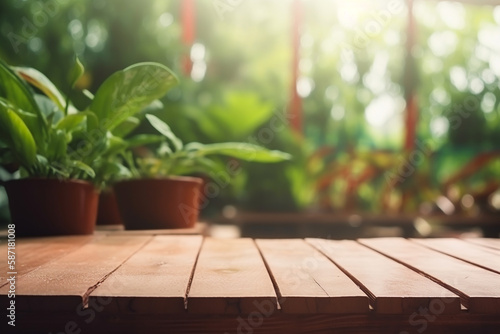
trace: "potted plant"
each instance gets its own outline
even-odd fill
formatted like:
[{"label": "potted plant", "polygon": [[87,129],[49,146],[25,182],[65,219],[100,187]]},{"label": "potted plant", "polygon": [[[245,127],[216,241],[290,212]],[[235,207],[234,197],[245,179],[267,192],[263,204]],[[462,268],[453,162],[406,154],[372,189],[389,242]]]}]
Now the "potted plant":
[{"label": "potted plant", "polygon": [[162,140],[160,136],[147,135],[143,134],[132,136],[129,135],[140,123],[140,117],[147,113],[163,109],[163,105],[159,100],[155,100],[137,115],[130,117],[119,125],[113,132],[113,136],[115,139],[115,144],[114,148],[109,150],[99,157],[93,166],[99,178],[99,182],[101,190],[99,197],[99,202],[96,223],[98,225],[123,225],[119,212],[113,185],[117,181],[131,177],[130,171],[122,165],[118,156],[129,150],[141,145],[154,143]]},{"label": "potted plant", "polygon": [[[19,166],[18,178],[3,183],[7,191],[12,220],[19,235],[89,234],[93,232],[96,217],[98,189],[110,175],[124,169],[113,159],[114,155],[135,143],[148,142],[149,138],[137,138],[125,143],[119,133],[130,118],[165,93],[171,87],[177,83],[177,79],[168,68],[156,63],[140,63],[113,74],[99,87],[95,97],[89,94],[91,101],[86,111],[78,111],[43,74],[32,68],[12,68],[0,61],[0,164]],[[77,60],[70,74],[71,87],[83,73],[83,67]]]},{"label": "potted plant", "polygon": [[169,126],[156,116],[150,114],[145,116],[149,122],[164,138],[153,156],[141,157],[134,157],[131,153],[124,156],[134,178],[116,183],[115,189],[121,216],[127,229],[189,228],[194,226],[198,217],[200,199],[210,197],[207,191],[203,192],[203,182],[201,178],[185,176],[200,173],[229,179],[235,171],[234,161],[228,164],[224,164],[213,158],[221,155],[249,161],[270,163],[290,159],[290,155],[279,151],[272,151],[256,145],[245,143],[232,142],[212,144],[190,143],[185,145],[171,130]]}]

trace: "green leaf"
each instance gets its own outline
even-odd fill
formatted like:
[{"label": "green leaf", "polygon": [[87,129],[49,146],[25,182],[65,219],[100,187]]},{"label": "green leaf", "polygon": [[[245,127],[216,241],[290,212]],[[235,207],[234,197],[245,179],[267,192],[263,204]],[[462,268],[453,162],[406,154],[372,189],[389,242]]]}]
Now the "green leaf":
[{"label": "green leaf", "polygon": [[121,138],[113,135],[112,136],[111,132],[108,132],[106,138],[107,141],[105,150],[103,154],[108,157],[115,155],[121,152],[125,149],[127,148],[127,142]]},{"label": "green leaf", "polygon": [[67,153],[67,139],[65,131],[60,130],[56,130],[51,132],[51,136],[49,138],[49,142],[47,146],[47,152],[46,156],[49,161],[61,161],[66,157]]},{"label": "green leaf", "polygon": [[105,176],[105,181],[118,180],[124,178],[128,178],[132,176],[131,171],[120,163],[116,161],[102,161],[99,165],[98,169],[96,169],[96,175],[100,175]]},{"label": "green leaf", "polygon": [[69,82],[71,87],[74,88],[74,87],[76,83],[84,73],[84,67],[82,63],[80,61],[78,57],[75,57],[75,62],[69,73]]},{"label": "green leaf", "polygon": [[86,111],[82,112],[79,113],[85,113],[88,117],[87,118],[87,130],[90,130],[98,128],[99,121],[97,117],[94,112],[90,111]]},{"label": "green leaf", "polygon": [[140,123],[139,119],[135,117],[129,117],[117,126],[112,132],[115,136],[123,138],[124,137],[135,129]]},{"label": "green leaf", "polygon": [[8,101],[0,97],[0,102],[4,103],[4,106],[15,112],[23,121],[26,125],[34,138],[35,142],[40,143],[44,143],[45,141],[42,130],[39,126],[39,121],[37,115],[22,110],[14,106]]},{"label": "green leaf", "polygon": [[151,114],[162,111],[165,109],[164,104],[159,100],[157,99],[153,101],[147,106],[143,109],[141,110],[141,114]]},{"label": "green leaf", "polygon": [[91,101],[93,100],[95,96],[90,91],[86,89],[85,89],[83,90],[82,91],[83,95],[88,99]]},{"label": "green leaf", "polygon": [[174,144],[175,151],[178,151],[182,149],[183,145],[181,140],[177,137],[175,135],[167,124],[157,117],[153,115],[149,114],[146,117],[152,126],[159,132],[172,142],[173,146]]},{"label": "green leaf", "polygon": [[14,69],[22,78],[35,87],[39,89],[48,97],[55,103],[60,110],[64,110],[65,104],[65,99],[58,89],[56,87],[44,74],[33,68],[23,67],[14,67]]},{"label": "green leaf", "polygon": [[20,117],[1,100],[0,101],[0,137],[9,147],[14,155],[21,165],[28,169],[36,162],[36,143],[29,129]]},{"label": "green leaf", "polygon": [[42,116],[37,104],[33,98],[33,94],[29,86],[6,64],[0,59],[0,96],[5,98],[18,108],[23,110],[29,112]]},{"label": "green leaf", "polygon": [[228,156],[248,161],[257,162],[268,162],[266,163],[278,162],[291,159],[291,155],[280,151],[270,150],[260,146],[246,143],[229,142],[227,143],[210,144],[204,145],[197,143],[192,143],[186,146],[186,150],[191,150],[195,151],[197,155],[202,155],[202,156],[218,154]]},{"label": "green leaf", "polygon": [[203,157],[198,157],[191,159],[187,159],[179,161],[177,163],[169,172],[170,174],[175,175],[191,175],[195,173],[200,173],[211,176],[216,175],[221,172],[226,172],[226,166],[220,163],[216,163],[214,160]]},{"label": "green leaf", "polygon": [[56,129],[65,130],[69,132],[71,132],[85,121],[87,116],[87,113],[83,112],[81,113],[80,113],[68,115],[61,119],[56,125]]},{"label": "green leaf", "polygon": [[[201,108],[197,109],[195,115],[191,116],[204,134],[209,137],[212,142],[231,141],[243,140],[250,135],[260,126],[273,115],[274,107],[272,103],[266,102],[261,100],[258,94],[250,92],[229,91],[225,94],[223,103],[211,105],[207,108]],[[283,126],[283,120],[277,118],[278,126]]]},{"label": "green leaf", "polygon": [[164,140],[164,137],[156,135],[140,134],[142,135],[137,135],[126,140],[127,143],[129,148],[134,147],[151,144],[158,143]]},{"label": "green leaf", "polygon": [[[56,123],[61,120],[64,116],[64,114],[53,101],[46,96],[41,94],[34,94],[34,97],[41,112],[44,116],[49,128],[51,124]],[[53,121],[49,121],[49,117],[51,120]]]},{"label": "green leaf", "polygon": [[117,72],[110,76],[99,88],[89,109],[97,115],[101,126],[108,130],[112,130],[122,122],[142,110],[155,100],[165,95],[167,91],[178,83],[177,77],[166,67],[157,63],[140,63]]},{"label": "green leaf", "polygon": [[89,166],[81,161],[75,160],[71,160],[70,162],[70,166],[79,170],[83,172],[89,176],[90,178],[94,178],[95,177],[95,173],[93,169]]}]

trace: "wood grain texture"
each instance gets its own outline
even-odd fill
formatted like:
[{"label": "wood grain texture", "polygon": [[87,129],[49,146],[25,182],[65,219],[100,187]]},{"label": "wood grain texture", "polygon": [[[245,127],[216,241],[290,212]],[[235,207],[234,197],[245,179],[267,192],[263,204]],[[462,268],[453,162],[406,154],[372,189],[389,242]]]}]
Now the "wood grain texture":
[{"label": "wood grain texture", "polygon": [[465,238],[467,239],[462,239],[467,242],[476,244],[485,247],[489,249],[493,249],[497,251],[500,251],[500,239],[486,238]]},{"label": "wood grain texture", "polygon": [[372,305],[376,313],[383,314],[413,313],[421,308],[427,308],[436,307],[437,303],[441,308],[440,313],[446,314],[460,312],[460,302],[459,297],[435,283],[404,266],[353,241],[346,240],[340,241],[317,239],[305,239],[312,245],[325,254],[362,287],[371,299]]},{"label": "wood grain texture", "polygon": [[[129,237],[117,236],[97,239],[58,259],[50,262],[18,278],[16,284],[16,303],[19,307],[34,311],[39,310],[60,310],[75,309],[81,302],[85,303],[88,295],[95,287],[102,280],[153,237],[141,236]],[[5,302],[8,286],[0,288],[0,301]]]},{"label": "wood grain texture", "polygon": [[157,236],[143,248],[136,253],[102,283],[90,296],[89,303],[93,301],[106,300],[105,311],[115,313],[147,313],[151,314],[180,313],[185,312],[185,303],[186,293],[203,238],[199,236]]},{"label": "wood grain texture", "polygon": [[356,284],[326,257],[301,239],[273,239],[261,239],[256,241],[271,274],[278,288],[281,308],[284,313],[356,313],[360,314],[369,312],[369,299]]},{"label": "wood grain texture", "polygon": [[232,314],[246,314],[254,311],[268,313],[274,313],[277,307],[277,297],[270,277],[266,269],[265,265],[255,244],[252,239],[220,239],[206,238],[203,244],[188,294],[187,307],[189,313]]},{"label": "wood grain texture", "polygon": [[[17,239],[15,247],[16,264],[15,269],[18,278],[23,275],[43,265],[63,256],[68,254],[94,239],[97,239],[103,236],[97,236],[88,235],[84,236],[70,236],[50,237]],[[9,272],[7,260],[0,263],[0,287],[6,285],[6,273]],[[7,244],[0,245],[0,254],[7,254]]]},{"label": "wood grain texture", "polygon": [[410,239],[412,241],[445,254],[446,254],[486,269],[500,274],[500,252],[495,252],[475,244],[469,243],[459,239],[451,238],[442,238],[440,239]]},{"label": "wood grain texture", "polygon": [[481,313],[500,313],[500,275],[454,258],[401,238],[378,238],[376,239],[362,239],[360,242],[410,267],[460,295],[463,305],[467,307],[470,312]]}]

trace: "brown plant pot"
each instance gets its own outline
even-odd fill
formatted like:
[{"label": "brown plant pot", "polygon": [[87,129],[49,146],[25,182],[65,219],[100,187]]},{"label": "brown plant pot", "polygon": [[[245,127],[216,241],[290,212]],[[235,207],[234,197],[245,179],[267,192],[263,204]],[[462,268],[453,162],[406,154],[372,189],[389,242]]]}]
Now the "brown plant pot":
[{"label": "brown plant pot", "polygon": [[102,191],[99,196],[99,200],[96,225],[123,225],[120,215],[117,202],[115,193],[113,188],[109,188]]},{"label": "brown plant pot", "polygon": [[12,223],[15,224],[16,236],[77,235],[92,234],[95,227],[98,199],[98,193],[92,184],[81,180],[66,180],[35,178],[26,178],[28,179],[12,180],[4,183],[8,198]]},{"label": "brown plant pot", "polygon": [[126,229],[130,230],[147,229],[159,229],[190,228],[194,226],[198,218],[202,179],[191,177],[167,177],[169,178],[145,179],[129,180],[118,182],[114,186],[120,214]]}]

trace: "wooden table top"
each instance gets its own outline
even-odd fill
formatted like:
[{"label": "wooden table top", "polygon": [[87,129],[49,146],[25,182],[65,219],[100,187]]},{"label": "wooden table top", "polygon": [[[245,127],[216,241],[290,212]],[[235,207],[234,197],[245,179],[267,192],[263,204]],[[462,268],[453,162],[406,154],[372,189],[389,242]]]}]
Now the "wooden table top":
[{"label": "wooden table top", "polygon": [[[215,239],[198,235],[156,235],[101,232],[92,236],[53,237],[16,240],[16,332],[51,331],[58,333],[97,333],[146,333],[150,332],[183,333],[328,333],[334,331],[354,333],[448,333],[499,333],[500,326],[500,239],[418,239],[384,238],[334,241],[323,239]],[[9,305],[8,265],[5,257],[0,264],[0,305]],[[0,252],[7,255],[7,244],[4,238],[0,245]]]}]

